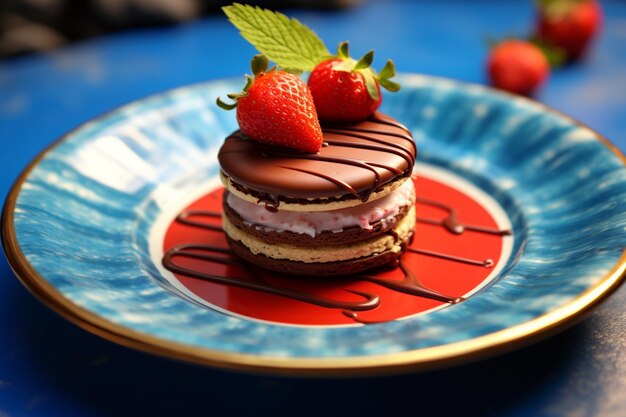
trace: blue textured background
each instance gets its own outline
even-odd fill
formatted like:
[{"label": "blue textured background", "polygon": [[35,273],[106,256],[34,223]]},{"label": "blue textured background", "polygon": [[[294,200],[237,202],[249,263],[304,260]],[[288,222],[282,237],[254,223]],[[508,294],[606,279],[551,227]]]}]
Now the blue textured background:
[{"label": "blue textured background", "polygon": [[[0,413],[8,415],[171,415],[182,409],[187,416],[210,413],[235,415],[291,415],[293,408],[306,404],[300,415],[338,414],[355,415],[390,413],[397,415],[438,415],[470,414],[520,416],[621,416],[625,407],[625,316],[626,290],[622,288],[579,325],[559,336],[513,354],[449,370],[383,379],[329,380],[305,380],[252,376],[205,369],[161,359],[119,347],[74,327],[45,308],[22,288],[3,259],[0,263]],[[71,128],[107,110],[158,91],[208,79],[235,76],[247,68],[252,51],[223,18],[217,16],[176,28],[134,31],[84,43],[55,52],[0,63],[0,193],[5,194],[21,169],[43,148]],[[393,57],[401,71],[420,72],[483,83],[482,65],[486,54],[482,36],[526,32],[533,14],[527,1],[430,1],[412,2],[370,2],[355,10],[327,13],[301,10],[293,13],[313,27],[330,45],[350,38],[355,55],[375,47],[378,59]],[[607,16],[604,33],[586,61],[553,73],[550,81],[537,98],[587,123],[625,150],[626,112],[626,4],[618,1],[604,1]]]}]

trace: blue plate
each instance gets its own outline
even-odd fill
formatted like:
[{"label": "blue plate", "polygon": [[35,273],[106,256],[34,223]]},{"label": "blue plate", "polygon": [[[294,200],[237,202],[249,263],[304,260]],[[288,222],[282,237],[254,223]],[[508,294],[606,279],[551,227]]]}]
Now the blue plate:
[{"label": "blue plate", "polygon": [[215,180],[219,171],[215,155],[224,137],[236,128],[234,114],[217,109],[214,98],[239,88],[241,80],[217,81],[178,89],[132,103],[77,128],[40,155],[19,178],[6,202],[2,222],[3,244],[10,263],[24,284],[53,309],[90,331],[117,342],[151,352],[209,365],[262,371],[335,374],[408,370],[446,366],[521,346],[568,326],[620,284],[626,267],[626,172],[624,156],[604,139],[585,126],[538,103],[482,87],[417,75],[402,75],[402,91],[386,96],[382,110],[406,124],[414,133],[422,162],[461,177],[492,197],[507,215],[515,233],[511,256],[492,282],[463,303],[404,319],[370,326],[316,327],[278,325],[227,314],[204,306],[170,283],[156,259],[163,211]]}]

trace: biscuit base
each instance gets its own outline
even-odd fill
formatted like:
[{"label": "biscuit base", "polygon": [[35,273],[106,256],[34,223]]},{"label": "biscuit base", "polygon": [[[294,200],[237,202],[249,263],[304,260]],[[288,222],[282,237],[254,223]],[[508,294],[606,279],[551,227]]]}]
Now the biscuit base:
[{"label": "biscuit base", "polygon": [[331,277],[353,275],[390,264],[398,259],[405,251],[394,252],[389,251],[360,258],[343,261],[328,262],[322,263],[308,263],[283,259],[279,259],[271,258],[261,254],[254,254],[244,245],[240,242],[227,237],[228,244],[236,255],[248,262],[268,270],[283,273],[300,276]]}]

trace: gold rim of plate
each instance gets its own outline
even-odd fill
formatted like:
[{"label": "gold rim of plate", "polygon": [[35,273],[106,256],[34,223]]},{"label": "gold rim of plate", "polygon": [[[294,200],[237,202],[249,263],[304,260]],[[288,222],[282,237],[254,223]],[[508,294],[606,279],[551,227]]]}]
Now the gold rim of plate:
[{"label": "gold rim of plate", "polygon": [[[198,364],[228,369],[299,376],[351,376],[414,372],[449,367],[478,360],[517,349],[546,338],[571,326],[581,320],[587,312],[617,289],[626,277],[626,248],[612,269],[593,286],[565,305],[526,322],[487,335],[449,344],[395,353],[334,358],[324,357],[295,358],[291,357],[272,357],[220,351],[187,345],[158,338],[109,321],[75,304],[64,296],[34,269],[22,252],[17,241],[14,225],[14,209],[24,181],[45,155],[83,126],[83,124],[60,138],[40,153],[23,171],[13,185],[4,206],[1,219],[3,247],[10,265],[18,278],[27,289],[45,304],[65,318],[84,329],[103,338],[119,344],[146,352]],[[485,86],[453,81],[460,85],[468,85],[530,102],[579,126],[590,128],[574,118],[529,98],[513,95]],[[626,165],[626,156],[613,144],[597,132],[591,129],[602,143]],[[102,116],[90,120],[99,120]]]}]

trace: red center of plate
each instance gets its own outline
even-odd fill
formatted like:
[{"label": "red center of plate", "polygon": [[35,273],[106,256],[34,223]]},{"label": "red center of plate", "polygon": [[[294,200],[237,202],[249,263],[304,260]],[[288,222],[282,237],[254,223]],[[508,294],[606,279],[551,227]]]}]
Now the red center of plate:
[{"label": "red center of plate", "polygon": [[[339,325],[390,321],[463,301],[464,296],[484,284],[495,267],[506,259],[501,259],[503,242],[508,231],[498,229],[496,221],[485,207],[461,190],[428,177],[421,176],[415,179],[418,198],[416,205],[418,219],[414,239],[398,265],[358,276],[345,278],[304,278],[278,274],[247,265],[229,253],[224,233],[219,228],[223,189],[215,189],[185,208],[181,213],[197,213],[186,217],[187,221],[174,220],[167,228],[163,244],[164,253],[191,244],[211,249],[207,250],[190,249],[180,252],[173,260],[175,264],[193,273],[174,273],[176,279],[191,292],[214,308],[234,315],[277,323],[301,325]],[[412,279],[411,287],[419,291],[402,291],[402,284]],[[346,308],[352,303],[363,307]]]}]

